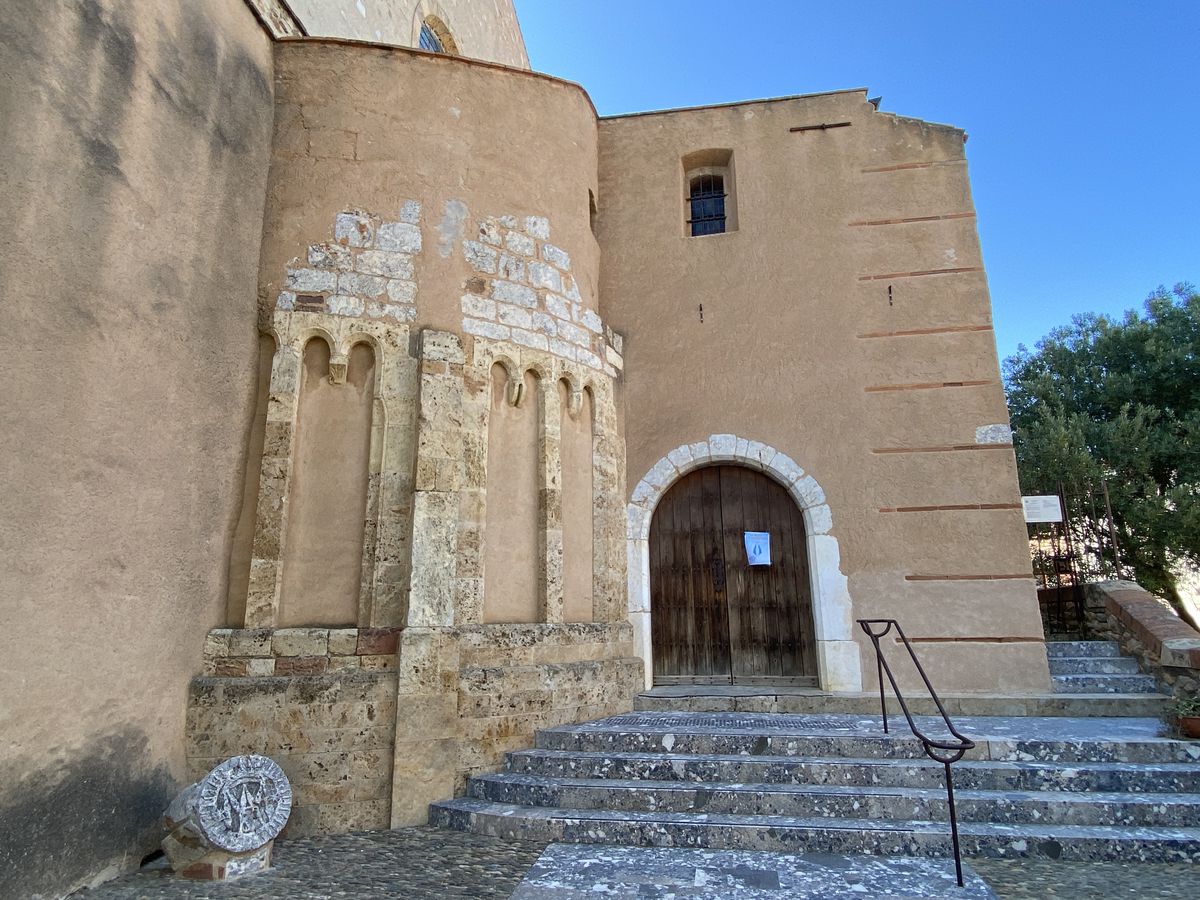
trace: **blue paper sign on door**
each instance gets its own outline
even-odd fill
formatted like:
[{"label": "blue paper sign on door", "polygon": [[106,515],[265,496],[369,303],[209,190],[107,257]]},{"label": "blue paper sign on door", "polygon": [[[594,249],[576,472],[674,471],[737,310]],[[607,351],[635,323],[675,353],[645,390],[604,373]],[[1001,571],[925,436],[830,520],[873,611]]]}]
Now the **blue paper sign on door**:
[{"label": "blue paper sign on door", "polygon": [[744,537],[749,566],[767,566],[771,565],[770,550],[770,536],[768,532],[745,532]]}]

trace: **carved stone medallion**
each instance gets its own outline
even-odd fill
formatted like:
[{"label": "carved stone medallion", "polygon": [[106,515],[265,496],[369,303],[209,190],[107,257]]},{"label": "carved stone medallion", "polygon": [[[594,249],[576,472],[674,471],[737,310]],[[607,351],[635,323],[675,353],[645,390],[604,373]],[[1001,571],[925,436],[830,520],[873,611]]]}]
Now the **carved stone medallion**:
[{"label": "carved stone medallion", "polygon": [[289,782],[280,767],[271,759],[256,754],[230,758],[213,769],[199,784],[198,796],[195,802],[196,816],[203,835],[212,845],[231,852],[240,853],[256,849],[276,837],[288,820],[292,803],[292,794]]}]

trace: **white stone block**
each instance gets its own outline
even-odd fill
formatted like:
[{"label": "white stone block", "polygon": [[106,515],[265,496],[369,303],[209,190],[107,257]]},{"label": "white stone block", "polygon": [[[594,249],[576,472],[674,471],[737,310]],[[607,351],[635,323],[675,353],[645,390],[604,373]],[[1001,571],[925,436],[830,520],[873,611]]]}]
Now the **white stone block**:
[{"label": "white stone block", "polygon": [[714,434],[709,436],[708,440],[711,456],[714,460],[729,461],[736,459],[735,454],[737,438],[732,434]]},{"label": "white stone block", "polygon": [[857,643],[851,640],[843,641],[817,641],[819,678],[821,689],[830,692],[858,693],[862,691],[862,671],[860,653]]},{"label": "white stone block", "polygon": [[657,502],[660,492],[644,478],[635,488],[631,496],[631,503],[649,509]]},{"label": "white stone block", "polygon": [[584,327],[596,334],[601,334],[603,330],[603,324],[599,315],[590,309],[583,309],[580,314],[579,320]]},{"label": "white stone block", "polygon": [[562,288],[561,274],[551,266],[535,260],[531,260],[527,267],[529,282],[534,287],[543,288],[556,293],[561,292]]},{"label": "white stone block", "polygon": [[542,245],[542,258],[553,265],[562,270],[569,270],[570,266],[570,256],[566,251],[553,245],[547,243]]},{"label": "white stone block", "polygon": [[340,244],[332,243],[323,243],[310,246],[307,252],[307,258],[309,266],[330,270],[347,270],[353,267],[353,254],[349,248]]},{"label": "white stone block", "polygon": [[296,297],[295,292],[284,291],[279,293],[276,304],[276,309],[289,311],[294,310]]},{"label": "white stone block", "polygon": [[517,344],[539,350],[548,350],[548,342],[546,336],[541,334],[515,327],[512,330],[512,340]]},{"label": "white stone block", "polygon": [[755,441],[749,441],[746,451],[749,459],[766,469],[771,467],[772,462],[777,454],[777,451],[772,447],[761,442]]},{"label": "white stone block", "polygon": [[831,509],[826,503],[808,508],[806,512],[806,520],[811,533],[817,535],[828,534],[832,527]]},{"label": "white stone block", "polygon": [[456,334],[428,329],[423,332],[421,339],[421,357],[428,360],[461,364],[465,362],[465,355],[461,339]]},{"label": "white stone block", "polygon": [[498,273],[500,277],[507,280],[520,282],[525,280],[525,262],[521,259],[507,253],[501,253],[499,258]]},{"label": "white stone block", "polygon": [[383,304],[369,301],[366,305],[366,315],[373,318],[389,318],[404,322],[414,321],[416,317],[416,308],[410,305],[390,304]]},{"label": "white stone block", "polygon": [[735,455],[738,460],[746,460],[749,455],[748,453],[749,441],[746,439],[738,437],[735,448]]},{"label": "white stone block", "polygon": [[627,516],[627,539],[636,541],[648,539],[651,516],[650,511],[632,504],[626,506]]},{"label": "white stone block", "polygon": [[585,330],[566,321],[560,321],[558,324],[558,332],[559,336],[580,346],[590,348],[591,340],[590,334]]},{"label": "white stone block", "polygon": [[291,291],[303,293],[329,293],[336,290],[337,282],[337,275],[333,272],[304,268],[288,268],[285,285]]},{"label": "white stone block", "polygon": [[685,445],[672,450],[667,454],[667,458],[678,470],[683,471],[692,465],[693,459],[691,451],[689,446]]},{"label": "white stone block", "polygon": [[401,222],[414,225],[419,224],[421,213],[421,202],[414,200],[405,200],[401,207],[399,218]]},{"label": "white stone block", "polygon": [[416,283],[410,281],[394,280],[387,281],[387,292],[389,299],[394,302],[409,303],[415,302],[417,291]]},{"label": "white stone block", "polygon": [[562,279],[563,287],[563,294],[569,299],[573,301],[581,301],[581,295],[579,291],[576,279],[572,276],[568,275],[564,275]]},{"label": "white stone block", "polygon": [[488,321],[471,318],[466,318],[463,322],[464,331],[473,335],[490,338],[497,340],[508,340],[510,336],[510,331],[508,327]]},{"label": "white stone block", "polygon": [[476,271],[488,274],[497,274],[498,255],[497,251],[481,243],[474,241],[462,241],[464,256],[471,267]]},{"label": "white stone block", "polygon": [[659,460],[645,476],[645,480],[657,488],[664,489],[678,477],[678,471],[676,467],[668,457]]},{"label": "white stone block", "polygon": [[370,217],[362,213],[356,212],[344,212],[338,214],[335,219],[335,239],[346,244],[351,247],[370,247],[375,235],[374,225]]},{"label": "white stone block", "polygon": [[491,295],[493,299],[526,307],[532,309],[537,307],[537,295],[535,291],[523,285],[501,280],[494,280],[491,286]]},{"label": "white stone block", "polygon": [[528,329],[532,328],[532,317],[530,311],[523,307],[505,303],[497,304],[499,321],[503,324],[520,328]]},{"label": "white stone block", "polygon": [[1012,430],[1007,423],[990,424],[976,428],[975,439],[976,444],[1008,444],[1013,442]]},{"label": "white stone block", "polygon": [[414,276],[414,270],[411,256],[403,253],[377,250],[363,250],[355,259],[354,268],[361,273],[399,279],[412,280]]},{"label": "white stone block", "polygon": [[358,297],[342,295],[331,295],[325,299],[325,310],[328,314],[344,316],[361,316],[364,310],[364,301]]},{"label": "white stone block", "polygon": [[536,251],[536,242],[531,238],[516,231],[508,231],[505,236],[505,245],[511,252],[527,256],[533,256]]},{"label": "white stone block", "polygon": [[464,315],[477,318],[494,319],[496,315],[496,306],[495,302],[487,298],[471,294],[461,296],[461,309]]},{"label": "white stone block", "polygon": [[421,232],[418,226],[402,222],[388,223],[381,224],[376,235],[375,245],[378,249],[402,252],[412,254],[419,253],[422,248],[422,241]]},{"label": "white stone block", "polygon": [[481,223],[479,227],[479,241],[495,246],[501,246],[502,242],[502,237],[498,222],[489,219]]},{"label": "white stone block", "polygon": [[711,449],[707,441],[702,442],[698,442],[688,445],[693,458],[698,464],[703,464],[711,461]]},{"label": "white stone block", "polygon": [[571,306],[570,302],[563,298],[554,294],[547,294],[545,298],[546,307],[549,312],[557,317],[569,320],[572,318],[571,313]]},{"label": "white stone block", "polygon": [[815,575],[814,584],[813,610],[815,635],[818,640],[850,640],[852,627],[850,599],[847,580],[840,570],[840,549],[837,539],[828,535],[810,535],[808,541],[810,564]]},{"label": "white stone block", "polygon": [[774,456],[771,469],[784,480],[785,484],[793,484],[804,476],[804,470],[788,456],[780,452]]},{"label": "white stone block", "polygon": [[[827,501],[821,486],[810,476],[805,476],[794,483],[793,494],[800,499],[800,505],[804,508],[814,507]],[[778,463],[778,455],[775,462]]]},{"label": "white stone block", "polygon": [[386,279],[372,275],[366,275],[355,272],[348,272],[338,275],[338,291],[343,294],[356,295],[372,298],[378,297],[385,292],[388,283]]},{"label": "white stone block", "polygon": [[606,363],[612,366],[615,370],[619,371],[623,370],[623,357],[614,349],[610,346],[605,345],[605,359]]},{"label": "white stone block", "polygon": [[540,240],[547,240],[550,236],[550,224],[547,218],[536,216],[529,216],[524,219],[524,229],[527,234]]},{"label": "white stone block", "polygon": [[549,336],[557,336],[557,320],[553,317],[545,313],[538,311],[532,312],[532,322],[534,330],[538,331]]},{"label": "white stone block", "polygon": [[600,358],[597,354],[582,346],[577,348],[576,353],[576,358],[579,363],[583,364],[595,369],[601,369],[603,364]]},{"label": "white stone block", "polygon": [[644,668],[644,675],[643,684],[646,690],[653,688],[652,663],[651,625],[649,612],[635,612],[628,615],[633,628],[633,653],[642,660]]},{"label": "white stone block", "polygon": [[555,337],[549,337],[548,344],[549,351],[562,358],[576,362],[576,353],[578,348],[574,345]]}]

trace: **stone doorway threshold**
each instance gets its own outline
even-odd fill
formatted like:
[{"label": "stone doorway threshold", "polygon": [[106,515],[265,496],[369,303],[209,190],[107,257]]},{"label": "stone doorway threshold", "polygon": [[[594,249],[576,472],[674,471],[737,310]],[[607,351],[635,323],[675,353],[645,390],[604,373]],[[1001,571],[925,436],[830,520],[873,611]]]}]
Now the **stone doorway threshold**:
[{"label": "stone doorway threshold", "polygon": [[845,900],[865,897],[894,898],[996,898],[985,882],[964,862],[964,888],[957,887],[953,861],[944,859],[816,854],[790,854],[750,851],[550,844],[512,895],[512,900],[581,900],[598,896],[650,900],[685,897],[691,900],[754,900],[773,898],[792,900]]},{"label": "stone doorway threshold", "polygon": [[[677,712],[757,712],[764,713],[878,715],[880,706],[879,694],[874,692],[828,693],[811,686],[740,685],[659,685],[636,696],[633,708],[638,711]],[[1156,717],[1161,715],[1168,698],[1159,694],[1081,694],[1046,693],[1030,695],[986,694],[940,694],[947,713],[952,716],[1051,716],[1082,717]],[[910,709],[915,715],[937,715],[937,710],[929,696],[907,696]],[[900,716],[900,706],[889,693],[888,710]]]}]

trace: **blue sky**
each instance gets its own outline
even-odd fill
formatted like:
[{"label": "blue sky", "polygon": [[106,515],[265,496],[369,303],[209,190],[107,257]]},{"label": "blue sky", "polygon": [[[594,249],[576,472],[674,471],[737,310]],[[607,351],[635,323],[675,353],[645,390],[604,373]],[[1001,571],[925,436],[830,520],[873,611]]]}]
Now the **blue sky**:
[{"label": "blue sky", "polygon": [[1119,313],[1138,306],[1157,285],[1200,280],[1200,0],[1133,2],[1045,0],[1041,2],[776,2],[688,0],[515,0],[534,69],[576,81],[588,89],[601,115],[856,87],[883,97],[883,110],[964,127],[1001,358],[1082,312]]}]

